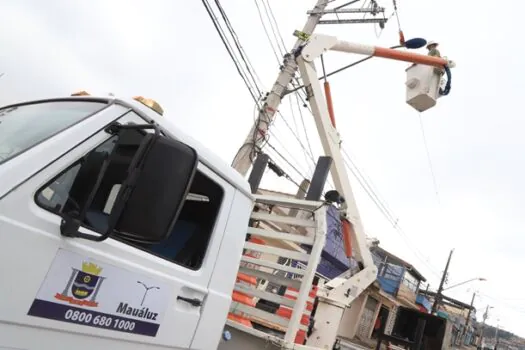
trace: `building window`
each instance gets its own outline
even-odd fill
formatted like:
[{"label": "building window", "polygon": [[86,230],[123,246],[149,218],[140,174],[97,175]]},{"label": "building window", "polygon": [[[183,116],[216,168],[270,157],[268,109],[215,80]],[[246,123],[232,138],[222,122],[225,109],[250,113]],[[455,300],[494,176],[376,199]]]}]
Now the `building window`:
[{"label": "building window", "polygon": [[418,280],[411,274],[408,271],[404,274],[402,283],[412,291],[412,292],[417,293],[417,292],[419,285],[419,280]]}]

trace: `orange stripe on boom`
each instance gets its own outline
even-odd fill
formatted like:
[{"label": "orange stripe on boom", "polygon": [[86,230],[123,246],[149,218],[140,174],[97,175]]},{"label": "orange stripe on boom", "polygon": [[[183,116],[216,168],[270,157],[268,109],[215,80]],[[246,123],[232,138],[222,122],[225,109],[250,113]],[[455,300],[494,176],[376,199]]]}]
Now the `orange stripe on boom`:
[{"label": "orange stripe on boom", "polygon": [[419,64],[429,65],[438,67],[442,67],[447,65],[447,61],[443,58],[424,55],[418,54],[392,49],[377,47],[375,49],[373,56],[414,63]]},{"label": "orange stripe on boom", "polygon": [[324,85],[325,97],[326,99],[328,111],[332,125],[334,128],[336,127],[335,116],[333,107],[333,103],[332,99],[330,86],[328,82],[326,81],[325,80]]},{"label": "orange stripe on boom", "polygon": [[347,257],[350,258],[352,255],[352,236],[354,233],[354,229],[352,224],[349,220],[345,219],[342,219],[343,238],[345,251]]}]

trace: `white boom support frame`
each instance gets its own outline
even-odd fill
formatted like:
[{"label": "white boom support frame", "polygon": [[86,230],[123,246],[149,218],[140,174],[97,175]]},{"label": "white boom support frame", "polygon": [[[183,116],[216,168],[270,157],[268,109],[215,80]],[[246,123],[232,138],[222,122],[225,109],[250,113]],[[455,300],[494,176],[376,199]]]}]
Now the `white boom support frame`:
[{"label": "white boom support frame", "polygon": [[296,60],[304,84],[307,90],[308,99],[310,104],[325,154],[333,158],[331,173],[337,191],[345,198],[346,204],[343,214],[354,226],[352,241],[353,245],[356,249],[357,258],[363,265],[363,269],[349,278],[346,274],[334,279],[318,292],[319,303],[315,315],[315,324],[313,332],[307,339],[307,346],[325,349],[332,349],[337,337],[338,328],[345,309],[368,287],[377,279],[377,269],[373,262],[363,227],[340,148],[341,141],[339,133],[332,124],[327,106],[315,66],[314,60],[328,50],[369,55],[416,63],[438,66],[443,66],[452,62],[440,58],[423,55],[401,52],[383,48],[340,41],[336,37],[323,35],[312,35],[310,39],[303,47]]},{"label": "white boom support frame", "polygon": [[345,198],[347,219],[353,224],[355,233],[352,239],[358,255],[363,264],[364,269],[349,279],[345,279],[331,290],[323,288],[318,295],[319,301],[317,308],[313,333],[308,338],[306,345],[324,349],[331,349],[336,340],[339,323],[342,318],[345,308],[371,284],[377,279],[377,269],[373,262],[371,254],[366,243],[366,237],[340,148],[341,141],[339,133],[332,125],[321,85],[319,82],[314,61],[327,49],[318,43],[330,44],[330,40],[318,40],[309,42],[303,49],[301,55],[296,59],[303,82],[306,87],[309,102],[312,110],[319,135],[325,154],[333,158],[331,173],[336,190]]},{"label": "white boom support frame", "polygon": [[[306,88],[311,108],[325,154],[333,159],[331,173],[336,189],[345,200],[339,209],[342,218],[352,223],[351,237],[357,260],[362,264],[362,269],[352,276],[348,271],[316,289],[318,301],[314,326],[304,345],[295,344],[295,337],[300,333],[309,329],[301,320],[303,315],[311,313],[305,307],[313,289],[312,283],[325,244],[327,227],[326,218],[327,212],[324,203],[298,199],[256,195],[256,206],[261,210],[252,212],[252,218],[266,225],[248,228],[248,234],[281,243],[277,245],[253,243],[249,241],[245,243],[245,249],[304,262],[304,270],[266,259],[243,256],[239,272],[297,290],[297,298],[295,302],[284,297],[257,288],[249,287],[238,281],[235,287],[235,291],[260,299],[271,301],[293,310],[289,319],[260,309],[250,303],[233,302],[229,311],[235,315],[245,317],[268,328],[284,333],[282,338],[245,325],[233,320],[228,320],[227,324],[230,329],[254,336],[273,345],[270,349],[322,349],[331,350],[337,339],[339,327],[345,309],[366,289],[377,279],[377,273],[368,244],[340,148],[341,141],[339,134],[333,125],[313,61],[328,50],[370,55],[438,67],[446,65],[452,66],[452,62],[441,58],[340,41],[335,36],[313,35],[295,54],[295,60]],[[301,211],[303,215],[299,218],[269,210],[269,205]],[[245,349],[248,344],[255,349],[255,339],[246,338],[239,334],[240,347]],[[312,249],[308,252],[301,248],[301,244],[311,245]],[[292,275],[279,275],[277,271],[284,271]],[[306,230],[304,235],[298,228]]]}]

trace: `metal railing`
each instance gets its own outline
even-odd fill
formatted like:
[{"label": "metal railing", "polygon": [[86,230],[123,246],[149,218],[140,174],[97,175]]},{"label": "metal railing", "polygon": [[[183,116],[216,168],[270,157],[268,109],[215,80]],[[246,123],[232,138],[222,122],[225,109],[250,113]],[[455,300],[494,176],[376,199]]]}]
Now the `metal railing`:
[{"label": "metal railing", "polygon": [[[309,315],[310,311],[306,307],[311,298],[314,278],[326,240],[327,222],[326,224],[327,207],[324,203],[281,197],[261,195],[256,197],[256,204],[260,209],[252,213],[251,219],[260,224],[256,227],[249,227],[247,233],[252,237],[264,240],[264,244],[247,241],[244,248],[248,251],[259,253],[257,258],[249,255],[243,255],[239,273],[257,278],[259,282],[264,280],[275,289],[283,287],[297,292],[295,300],[289,297],[277,294],[270,290],[238,281],[235,286],[235,291],[252,297],[258,300],[266,300],[292,310],[290,317],[284,317],[280,314],[275,314],[256,307],[238,302],[233,302],[230,309],[231,313],[244,317],[250,321],[284,333],[284,342],[290,344],[295,343],[298,332],[306,333],[309,326],[302,321],[304,315]],[[298,209],[303,213],[300,218],[276,214],[269,211],[260,210],[267,206],[274,206]],[[245,330],[247,326],[233,320],[229,319],[227,324],[238,329]],[[302,262],[305,268],[290,266],[289,259]],[[309,252],[302,249],[301,245],[311,246]],[[250,334],[255,334],[259,331],[250,330]]]}]

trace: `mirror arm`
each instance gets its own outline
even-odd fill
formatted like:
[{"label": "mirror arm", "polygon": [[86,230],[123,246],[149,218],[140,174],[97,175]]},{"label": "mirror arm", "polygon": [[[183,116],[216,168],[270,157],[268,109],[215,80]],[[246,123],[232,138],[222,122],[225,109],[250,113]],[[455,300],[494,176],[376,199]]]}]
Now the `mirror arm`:
[{"label": "mirror arm", "polygon": [[106,232],[102,235],[98,236],[83,233],[79,231],[81,224],[84,220],[98,190],[109,165],[115,154],[113,151],[110,156],[106,156],[103,162],[101,170],[100,170],[95,183],[77,219],[72,218],[66,214],[62,215],[62,221],[60,227],[61,233],[63,236],[75,238],[82,238],[98,242],[107,239],[111,231]]},{"label": "mirror arm", "polygon": [[160,130],[157,124],[126,124],[124,125],[117,122],[115,122],[108,126],[105,130],[107,132],[111,134],[117,134],[119,131],[124,130],[140,130],[153,129],[156,137],[160,135]]}]

